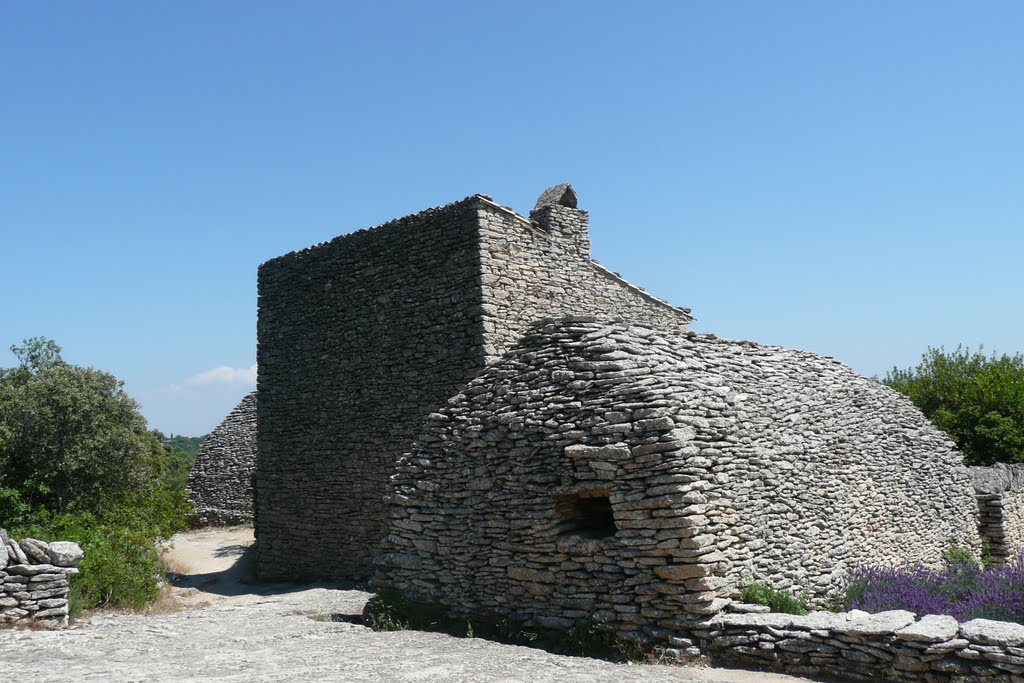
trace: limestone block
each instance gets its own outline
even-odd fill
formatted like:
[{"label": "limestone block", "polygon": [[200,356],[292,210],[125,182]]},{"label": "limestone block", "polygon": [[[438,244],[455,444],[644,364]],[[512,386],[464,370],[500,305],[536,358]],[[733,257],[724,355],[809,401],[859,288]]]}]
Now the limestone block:
[{"label": "limestone block", "polygon": [[48,563],[49,559],[47,553],[48,543],[32,538],[24,538],[19,544],[29,559],[35,562],[44,563]]},{"label": "limestone block", "polygon": [[84,557],[84,552],[78,543],[67,541],[56,541],[49,544],[47,550],[47,560],[50,564],[61,567],[75,567]]},{"label": "limestone block", "polygon": [[984,619],[974,619],[960,624],[960,635],[974,643],[997,645],[1002,646],[1019,646],[1024,645],[1024,625],[996,621]]},{"label": "limestone block", "polygon": [[704,577],[712,574],[712,569],[709,565],[701,564],[676,564],[667,566],[655,567],[654,571],[655,574],[664,579],[672,581],[677,581],[699,577]]},{"label": "limestone block", "polygon": [[959,624],[953,617],[941,615],[926,615],[919,621],[896,631],[896,636],[902,640],[918,642],[933,643],[947,642],[956,637],[959,631]]}]

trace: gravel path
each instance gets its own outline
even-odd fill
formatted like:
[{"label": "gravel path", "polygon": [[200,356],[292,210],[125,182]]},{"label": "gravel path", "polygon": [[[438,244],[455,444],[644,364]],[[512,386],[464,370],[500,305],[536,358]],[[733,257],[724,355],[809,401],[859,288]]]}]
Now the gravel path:
[{"label": "gravel path", "polygon": [[554,655],[535,649],[416,631],[377,633],[344,619],[360,614],[369,593],[326,586],[250,585],[243,583],[248,530],[190,532],[177,538],[171,559],[187,572],[173,598],[183,609],[163,614],[101,614],[80,621],[65,631],[0,630],[0,669],[36,683],[55,681],[256,681],[433,682],[521,682],[538,683],[719,681],[733,683],[760,681],[806,681],[799,678],[733,670],[613,664],[595,660]]}]

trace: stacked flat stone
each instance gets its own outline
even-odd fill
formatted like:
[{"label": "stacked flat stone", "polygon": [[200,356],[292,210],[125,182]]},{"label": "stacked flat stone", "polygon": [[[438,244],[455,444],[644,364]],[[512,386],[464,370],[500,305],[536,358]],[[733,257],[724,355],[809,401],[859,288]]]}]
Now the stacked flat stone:
[{"label": "stacked flat stone", "polygon": [[56,628],[66,627],[68,623],[68,608],[69,576],[78,573],[77,565],[85,555],[77,543],[62,541],[48,543],[37,539],[26,538],[19,541],[9,538],[5,530],[0,529],[0,626],[29,621]]},{"label": "stacked flat stone", "polygon": [[258,460],[255,484],[258,575],[264,578],[358,578],[367,576],[388,525],[384,497],[396,460],[408,451],[428,416],[512,345],[535,319],[563,313],[608,313],[672,330],[682,330],[693,319],[687,309],[672,307],[590,260],[586,212],[577,209],[571,188],[563,186],[538,205],[528,219],[480,194],[270,260],[259,268],[258,379]]},{"label": "stacked flat stone", "polygon": [[871,614],[856,611],[847,613],[818,612],[807,615],[721,613],[696,632],[706,652],[717,662],[778,669],[793,673],[865,681],[892,680],[950,681],[979,680],[1010,683],[1024,677],[1024,625],[978,619],[960,623],[950,616],[930,615],[918,619],[912,612],[894,611]]},{"label": "stacked flat stone", "polygon": [[[821,599],[841,586],[848,569],[856,563],[915,562],[937,565],[948,542],[980,550],[972,479],[952,443],[903,396],[831,359],[805,352],[578,315],[538,322],[517,344],[429,417],[411,451],[398,462],[391,484],[391,523],[378,563],[377,585],[393,586],[415,598],[440,601],[460,613],[485,612],[532,624],[562,627],[584,620],[603,622],[623,635],[657,641],[688,638],[693,629],[737,598],[742,582],[753,581]],[[615,526],[596,538],[577,519],[588,498],[606,498]]]},{"label": "stacked flat stone", "polygon": [[257,392],[252,392],[245,396],[217,428],[204,440],[188,477],[187,492],[194,509],[195,522],[199,525],[230,525],[251,523],[253,518],[253,480],[256,464]]},{"label": "stacked flat stone", "polygon": [[1024,555],[1024,464],[1009,464],[999,463],[989,467],[970,467],[977,496],[980,518],[980,531],[990,558],[999,565]]}]

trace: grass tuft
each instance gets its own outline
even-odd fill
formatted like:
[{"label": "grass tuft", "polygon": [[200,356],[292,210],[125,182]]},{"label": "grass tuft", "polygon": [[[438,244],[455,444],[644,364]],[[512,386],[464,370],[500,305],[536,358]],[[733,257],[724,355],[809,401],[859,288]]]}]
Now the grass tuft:
[{"label": "grass tuft", "polygon": [[796,597],[786,591],[776,590],[764,584],[753,583],[744,587],[741,599],[744,603],[768,606],[774,612],[798,615],[807,614],[810,610],[807,596]]}]

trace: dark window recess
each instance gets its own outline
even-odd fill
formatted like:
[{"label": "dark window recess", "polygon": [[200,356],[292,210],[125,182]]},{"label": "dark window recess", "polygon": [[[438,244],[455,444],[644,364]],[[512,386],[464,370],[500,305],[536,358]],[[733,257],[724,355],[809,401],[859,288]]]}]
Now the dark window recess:
[{"label": "dark window recess", "polygon": [[586,538],[605,538],[615,535],[618,530],[615,524],[613,511],[607,490],[598,492],[589,492],[568,496],[560,496],[556,504],[557,512],[561,522],[559,533],[563,535],[574,535]]}]

